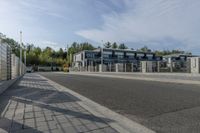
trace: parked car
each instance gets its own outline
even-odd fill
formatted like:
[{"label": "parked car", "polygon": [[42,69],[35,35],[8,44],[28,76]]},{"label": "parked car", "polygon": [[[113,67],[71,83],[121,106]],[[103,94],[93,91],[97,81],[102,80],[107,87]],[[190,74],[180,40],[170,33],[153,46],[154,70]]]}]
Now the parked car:
[{"label": "parked car", "polygon": [[28,66],[26,69],[27,74],[28,73],[30,73],[34,72],[34,71],[32,66]]}]

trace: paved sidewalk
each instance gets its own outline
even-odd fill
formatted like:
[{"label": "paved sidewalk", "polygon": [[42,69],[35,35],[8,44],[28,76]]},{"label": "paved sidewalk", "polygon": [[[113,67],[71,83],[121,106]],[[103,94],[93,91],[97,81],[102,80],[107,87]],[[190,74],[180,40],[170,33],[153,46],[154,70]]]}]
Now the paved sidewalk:
[{"label": "paved sidewalk", "polygon": [[79,99],[73,96],[66,92],[62,92],[58,90],[50,84],[47,80],[43,79],[37,74],[26,74],[21,80],[16,83],[6,91],[0,95],[0,115],[1,113],[0,122],[0,133],[35,133],[40,133],[44,132],[49,133],[75,133],[79,132],[104,133],[113,133],[118,132],[111,127],[107,123],[114,122],[107,118],[97,117],[92,114],[84,108],[78,103]]}]

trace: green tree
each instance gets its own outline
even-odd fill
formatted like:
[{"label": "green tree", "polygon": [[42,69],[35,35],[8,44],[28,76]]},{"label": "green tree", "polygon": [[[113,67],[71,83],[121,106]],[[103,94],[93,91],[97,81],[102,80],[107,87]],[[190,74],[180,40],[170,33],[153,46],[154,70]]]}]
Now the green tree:
[{"label": "green tree", "polygon": [[111,48],[111,46],[112,46],[110,42],[108,42],[104,44],[104,47],[107,48]]},{"label": "green tree", "polygon": [[117,49],[118,47],[117,43],[115,41],[112,45],[113,50],[114,49]]},{"label": "green tree", "polygon": [[121,49],[127,49],[128,47],[123,43],[121,43],[118,48]]},{"label": "green tree", "polygon": [[20,47],[19,43],[14,40],[15,39],[7,38],[2,38],[2,42],[5,43],[7,43],[11,48],[13,53],[15,53],[18,57],[20,53]]},{"label": "green tree", "polygon": [[150,50],[147,46],[145,46],[140,49],[139,50],[139,51],[144,52],[151,52],[151,48]]}]

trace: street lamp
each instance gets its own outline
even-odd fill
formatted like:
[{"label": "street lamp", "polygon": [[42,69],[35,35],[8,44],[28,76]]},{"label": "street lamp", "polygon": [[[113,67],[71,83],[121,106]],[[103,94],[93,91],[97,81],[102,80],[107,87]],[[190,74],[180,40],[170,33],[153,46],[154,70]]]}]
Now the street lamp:
[{"label": "street lamp", "polygon": [[22,74],[22,31],[20,31],[20,77]]},{"label": "street lamp", "polygon": [[101,54],[101,72],[103,72],[103,39],[102,41]]},{"label": "street lamp", "polygon": [[24,67],[25,71],[26,73],[26,48],[28,47],[24,46],[24,61],[25,69]]}]

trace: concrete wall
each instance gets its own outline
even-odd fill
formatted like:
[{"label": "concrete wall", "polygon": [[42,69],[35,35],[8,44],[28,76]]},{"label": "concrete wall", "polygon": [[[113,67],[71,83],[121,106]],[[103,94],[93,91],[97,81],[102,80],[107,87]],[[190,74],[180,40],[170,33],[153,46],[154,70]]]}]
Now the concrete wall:
[{"label": "concrete wall", "polygon": [[7,44],[3,43],[2,44],[0,40],[0,93],[4,92],[8,87],[12,85],[15,81],[25,73],[26,68],[24,64],[22,62],[22,66],[21,68],[22,72],[20,76],[20,73],[19,58],[17,57],[13,54],[11,54],[12,50]]},{"label": "concrete wall", "polygon": [[7,45],[5,44],[0,43],[0,80],[7,80],[7,76],[8,72],[7,74],[8,70],[7,72],[8,69],[7,64]]},{"label": "concrete wall", "polygon": [[15,57],[15,54],[12,54],[11,58],[12,57],[11,63],[12,65],[11,71],[12,79],[13,79],[17,78],[20,74],[20,68],[19,70],[20,64],[19,63],[19,59],[16,55]]},{"label": "concrete wall", "polygon": [[143,73],[149,72],[153,72],[153,62],[151,61],[143,61],[141,62],[142,70]]},{"label": "concrete wall", "polygon": [[191,60],[191,73],[199,74],[200,72],[200,57],[192,57]]},{"label": "concrete wall", "polygon": [[99,72],[105,72],[106,70],[106,65],[102,64],[104,65],[99,64]]}]

